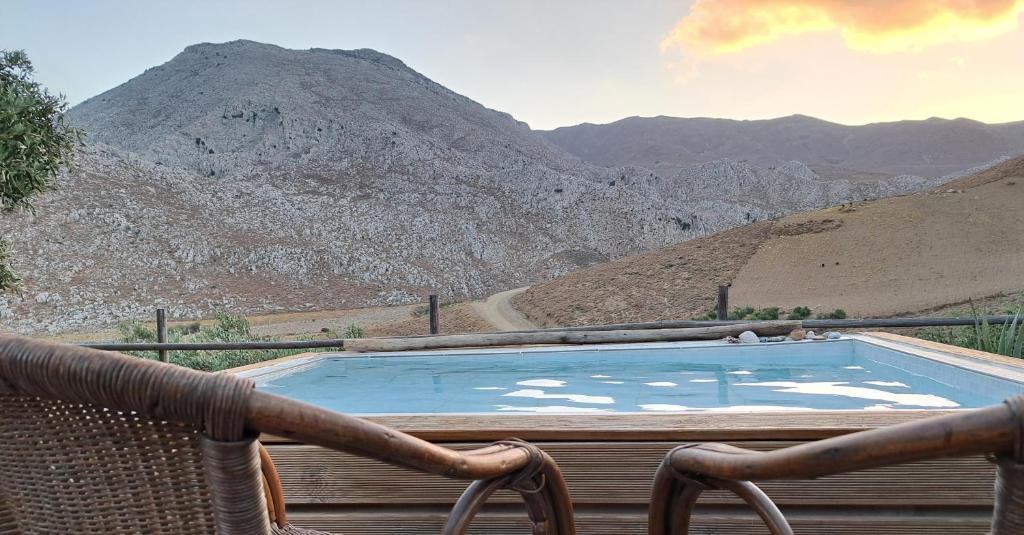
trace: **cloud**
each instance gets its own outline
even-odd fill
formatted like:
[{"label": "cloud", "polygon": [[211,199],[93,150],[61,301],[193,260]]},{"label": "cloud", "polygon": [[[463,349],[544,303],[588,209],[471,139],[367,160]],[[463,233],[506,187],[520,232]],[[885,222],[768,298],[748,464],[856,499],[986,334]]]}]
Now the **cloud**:
[{"label": "cloud", "polygon": [[678,49],[706,54],[734,52],[778,40],[784,37],[814,32],[838,32],[851,49],[879,53],[918,50],[931,45],[947,42],[979,40],[1014,31],[1019,25],[1018,17],[1024,12],[1024,0],[695,0],[688,13],[661,42],[662,50]]}]

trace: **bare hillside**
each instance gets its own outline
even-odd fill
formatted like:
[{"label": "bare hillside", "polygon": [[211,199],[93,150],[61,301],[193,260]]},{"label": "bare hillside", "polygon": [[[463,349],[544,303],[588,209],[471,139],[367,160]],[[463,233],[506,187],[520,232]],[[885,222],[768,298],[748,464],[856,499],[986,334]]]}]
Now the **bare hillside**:
[{"label": "bare hillside", "polygon": [[717,284],[732,283],[731,298],[734,305],[795,307],[807,305],[817,310],[845,309],[854,316],[890,315],[928,309],[966,300],[1024,289],[1024,156],[942,186],[931,192],[865,202],[793,215],[779,220],[747,226],[659,250],[584,269],[535,287],[518,297],[515,304],[533,320],[548,326],[593,323],[690,318],[713,307]]},{"label": "bare hillside", "polygon": [[0,325],[23,332],[57,332],[108,327],[124,319],[149,316],[155,306],[165,306],[174,318],[200,318],[218,309],[247,314],[328,310],[419,302],[429,292],[457,301],[556,277],[575,269],[799,210],[920,190],[935,185],[934,179],[906,176],[867,181],[825,180],[803,164],[791,162],[769,168],[732,160],[716,160],[666,176],[642,167],[605,168],[579,161],[507,114],[487,108],[430,80],[396,58],[371,50],[294,50],[248,41],[192,45],[170,60],[71,109],[70,118],[89,135],[75,171],[61,178],[55,190],[39,199],[37,215],[2,216],[2,233],[14,246],[16,268],[25,281],[22,293],[0,296]]}]

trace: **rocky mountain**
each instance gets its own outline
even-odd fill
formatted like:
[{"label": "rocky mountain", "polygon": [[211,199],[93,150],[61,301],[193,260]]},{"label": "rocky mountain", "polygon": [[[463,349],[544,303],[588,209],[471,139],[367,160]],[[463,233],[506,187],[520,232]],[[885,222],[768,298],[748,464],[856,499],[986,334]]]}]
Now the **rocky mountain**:
[{"label": "rocky mountain", "polygon": [[75,169],[37,203],[37,215],[4,216],[2,232],[12,240],[25,285],[21,294],[0,296],[0,321],[22,332],[53,332],[107,326],[129,317],[148,317],[156,304],[169,308],[172,317],[196,318],[220,308],[243,313],[329,309],[420,301],[427,291],[457,300],[553,277],[578,268],[797,210],[908,192],[933,183],[928,178],[906,177],[854,181],[826,179],[796,161],[765,167],[746,162],[718,160],[666,174],[639,166],[603,167],[580,161],[506,114],[488,109],[429,80],[393,57],[370,50],[293,50],[247,41],[191,46],[170,61],[71,109],[71,119],[89,136]]},{"label": "rocky mountain", "polygon": [[849,126],[800,115],[767,120],[743,121],[710,118],[632,117],[603,125],[583,124],[542,132],[546,139],[585,161],[602,166],[639,166],[670,174],[692,166],[720,159],[742,159],[759,166],[782,165],[789,161],[800,161],[824,177],[866,179],[897,175],[940,177],[1024,153],[1024,121],[991,125],[967,119],[948,120],[935,118],[922,121],[906,121]]}]

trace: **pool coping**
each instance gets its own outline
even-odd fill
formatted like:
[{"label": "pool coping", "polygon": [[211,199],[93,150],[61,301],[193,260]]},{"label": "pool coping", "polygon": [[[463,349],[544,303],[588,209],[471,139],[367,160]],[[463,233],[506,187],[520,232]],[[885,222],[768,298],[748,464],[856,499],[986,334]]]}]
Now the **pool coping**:
[{"label": "pool coping", "polygon": [[[534,441],[615,441],[622,440],[705,441],[740,440],[813,440],[961,411],[966,409],[853,411],[798,410],[779,412],[667,413],[491,414],[428,414],[359,416],[364,419],[382,424],[423,439],[436,442],[489,441],[514,437]],[[865,332],[844,335],[844,337],[963,368],[987,375],[1009,373],[1024,375],[1024,362],[992,354],[890,333]],[[323,358],[364,355],[356,352],[325,352],[301,354],[223,371],[248,375],[262,369],[271,374],[277,369],[306,365]],[[581,346],[529,346],[541,350],[557,347],[581,348]],[[289,442],[278,437],[263,437],[271,442]],[[826,341],[797,343],[830,343]]]}]

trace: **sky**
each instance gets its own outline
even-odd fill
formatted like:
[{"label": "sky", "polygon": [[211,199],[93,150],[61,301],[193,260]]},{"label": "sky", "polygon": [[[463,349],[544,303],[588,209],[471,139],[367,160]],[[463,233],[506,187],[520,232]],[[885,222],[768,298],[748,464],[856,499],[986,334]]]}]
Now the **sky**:
[{"label": "sky", "polygon": [[719,117],[737,119],[763,119],[799,113],[846,124],[938,117],[965,117],[988,122],[1024,121],[1024,0],[365,0],[185,0],[146,2],[129,0],[0,0],[0,49],[25,49],[37,68],[36,79],[76,104],[169,60],[191,43],[249,39],[292,48],[371,48],[396,56],[413,68],[453,90],[541,129],[584,123],[605,123],[631,116]]}]

